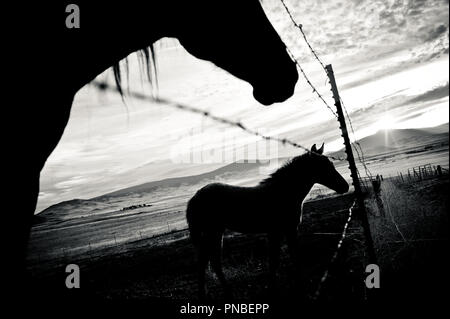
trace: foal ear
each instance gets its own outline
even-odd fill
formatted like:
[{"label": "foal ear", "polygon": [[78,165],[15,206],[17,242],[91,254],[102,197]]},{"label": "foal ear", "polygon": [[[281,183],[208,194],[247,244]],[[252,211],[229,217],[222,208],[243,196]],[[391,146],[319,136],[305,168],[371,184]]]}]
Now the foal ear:
[{"label": "foal ear", "polygon": [[311,152],[317,153],[317,151],[316,144],[314,144],[311,148]]},{"label": "foal ear", "polygon": [[321,147],[317,152],[319,154],[323,154],[324,150],[324,142]]}]

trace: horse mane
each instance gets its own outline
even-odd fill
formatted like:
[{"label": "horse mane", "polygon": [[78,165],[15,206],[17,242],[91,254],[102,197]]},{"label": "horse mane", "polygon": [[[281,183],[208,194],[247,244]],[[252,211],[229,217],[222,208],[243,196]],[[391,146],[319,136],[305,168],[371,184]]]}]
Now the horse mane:
[{"label": "horse mane", "polygon": [[282,166],[272,173],[266,178],[259,183],[259,185],[266,185],[271,184],[278,181],[285,181],[289,180],[295,170],[298,176],[298,171],[299,167],[304,167],[305,162],[311,157],[309,157],[310,151],[303,154],[295,157],[285,162]]},{"label": "horse mane", "polygon": [[[144,68],[148,81],[152,84],[157,85],[157,73],[155,61],[156,57],[154,47],[154,43],[149,46],[142,49],[137,52],[138,60],[141,72],[142,73]],[[120,64],[121,60],[112,65],[113,69],[114,78],[116,85],[117,89],[123,98],[122,79],[122,72]],[[124,59],[125,65],[125,73],[128,79],[129,73],[128,57]]]}]

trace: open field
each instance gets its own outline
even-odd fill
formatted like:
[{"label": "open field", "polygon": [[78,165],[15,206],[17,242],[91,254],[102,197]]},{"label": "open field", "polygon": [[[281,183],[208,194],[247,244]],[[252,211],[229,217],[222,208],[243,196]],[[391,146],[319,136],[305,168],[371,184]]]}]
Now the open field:
[{"label": "open field", "polygon": [[[234,163],[204,174],[169,179],[145,184],[86,200],[76,199],[55,205],[35,216],[36,222],[32,229],[29,247],[28,259],[31,264],[43,264],[78,254],[92,253],[96,250],[148,238],[168,232],[186,228],[185,211],[187,201],[198,189],[211,182],[226,182],[234,185],[253,186],[268,175],[261,173],[261,165],[256,163]],[[395,151],[373,155],[366,153],[366,159],[368,166],[373,173],[388,176],[397,176],[397,172],[404,172],[412,166],[428,164],[448,166],[448,134],[447,137],[434,138],[431,142],[419,144],[414,140],[416,147],[408,146]],[[330,190],[323,187],[314,187],[307,200],[332,194]],[[336,162],[336,168],[346,179],[351,180],[346,162]],[[365,168],[359,166],[359,171],[363,173]]]},{"label": "open field", "polygon": [[[386,179],[382,184],[381,196],[385,211],[382,217],[372,193],[366,200],[379,263],[382,274],[380,296],[387,301],[437,297],[449,279],[445,272],[449,265],[448,256],[448,175],[410,183],[401,183],[393,179]],[[60,259],[46,267],[29,267],[34,274],[33,285],[42,295],[43,289],[51,295],[70,296],[72,292],[64,288],[64,266],[70,262],[80,265],[82,276],[82,297],[108,299],[192,300],[196,297],[195,254],[186,231],[175,231],[167,234],[114,246]],[[302,226],[299,233],[300,252],[302,263],[301,269],[293,269],[284,246],[279,274],[279,285],[276,291],[277,300],[296,300],[300,302],[312,302],[320,280],[325,270],[330,269],[330,275],[318,294],[318,301],[364,301],[367,294],[363,281],[365,277],[364,268],[366,264],[364,239],[358,218],[353,219],[348,230],[348,234],[335,264],[330,265],[330,260],[335,250],[353,200],[351,194],[342,196],[307,202]],[[266,241],[264,235],[245,235],[228,233],[224,241],[224,272],[233,286],[234,297],[238,300],[268,300],[275,293],[267,288],[267,264]],[[208,274],[209,296],[212,300],[223,300],[223,291],[210,270]]]},{"label": "open field", "polygon": [[[373,174],[382,174],[384,178],[379,193],[369,186],[365,201],[381,275],[381,288],[374,292],[365,287],[365,268],[368,263],[364,234],[356,210],[336,259],[331,263],[354,199],[352,193],[336,196],[326,189],[314,187],[304,205],[303,221],[299,230],[299,238],[301,267],[295,270],[287,252],[287,247],[283,246],[277,286],[273,289],[267,288],[268,278],[267,239],[263,234],[246,235],[228,232],[224,239],[223,262],[224,272],[233,288],[233,301],[268,301],[279,310],[319,302],[340,302],[344,304],[370,301],[398,305],[402,302],[422,304],[444,300],[449,282],[449,242],[448,199],[449,177],[447,169],[441,176],[432,174],[426,178],[406,177],[407,169],[420,165],[441,166],[448,169],[448,133],[418,143],[415,138],[397,149],[375,154],[366,152],[366,161]],[[207,173],[146,183],[87,200],[77,199],[54,205],[37,216],[32,230],[27,263],[32,298],[46,302],[50,300],[69,301],[80,297],[83,301],[142,301],[145,305],[178,309],[180,303],[197,301],[195,252],[186,229],[185,208],[188,200],[202,185],[217,181],[241,185],[253,185],[263,178],[259,163],[234,163]],[[73,263],[80,265],[82,289],[70,290],[65,287],[65,266]],[[208,301],[213,302],[225,301],[224,292],[212,272],[207,270]],[[335,167],[349,180],[346,162],[337,162]],[[321,280],[327,271],[327,277],[322,285]],[[379,135],[376,140],[384,140],[384,136]],[[406,176],[402,181],[399,172]]]}]

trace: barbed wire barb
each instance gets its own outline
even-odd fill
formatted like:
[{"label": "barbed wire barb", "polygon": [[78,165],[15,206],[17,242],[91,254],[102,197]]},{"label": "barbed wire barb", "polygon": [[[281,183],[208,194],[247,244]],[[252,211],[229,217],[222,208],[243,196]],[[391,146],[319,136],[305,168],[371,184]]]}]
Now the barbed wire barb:
[{"label": "barbed wire barb", "polygon": [[308,85],[313,89],[313,93],[315,93],[324,104],[331,112],[337,119],[339,117],[338,116],[334,110],[332,108],[326,101],[322,95],[311,82],[306,73],[301,65],[287,46],[286,45],[286,50],[291,57],[291,58],[294,62],[302,74],[302,75],[305,79]]},{"label": "barbed wire barb", "polygon": [[[297,22],[294,17],[292,13],[286,4],[285,0],[280,0],[292,23],[301,33],[304,40],[310,51],[325,72],[328,78],[328,71],[325,65],[320,58],[310,43],[303,29],[303,25]],[[354,140],[353,144],[359,161],[363,166],[367,177],[369,177],[371,180],[373,176],[370,170],[367,166],[365,159],[364,152],[360,143],[356,140],[356,136],[351,119],[346,108],[344,103],[341,97],[339,97],[347,118],[350,125]],[[287,50],[305,78],[307,82],[313,89],[313,93],[317,93],[319,97],[333,114],[337,119],[338,117],[336,113],[329,105],[324,99],[321,95],[312,84],[300,64],[286,45]]]},{"label": "barbed wire barb", "polygon": [[315,50],[314,50],[306,36],[306,35],[303,29],[303,25],[299,23],[297,23],[288,7],[285,2],[285,0],[280,0],[285,9],[293,24],[301,33],[303,37],[305,42],[313,55],[327,74],[329,73],[326,69],[325,65],[319,57]]}]

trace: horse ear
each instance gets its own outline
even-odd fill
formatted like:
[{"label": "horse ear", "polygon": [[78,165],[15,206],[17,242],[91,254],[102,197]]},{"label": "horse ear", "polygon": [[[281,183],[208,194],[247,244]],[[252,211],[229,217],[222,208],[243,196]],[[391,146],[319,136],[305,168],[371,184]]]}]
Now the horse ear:
[{"label": "horse ear", "polygon": [[317,152],[317,153],[322,154],[323,154],[324,150],[324,142],[321,147]]},{"label": "horse ear", "polygon": [[316,144],[314,144],[311,148],[311,152],[317,152]]}]

